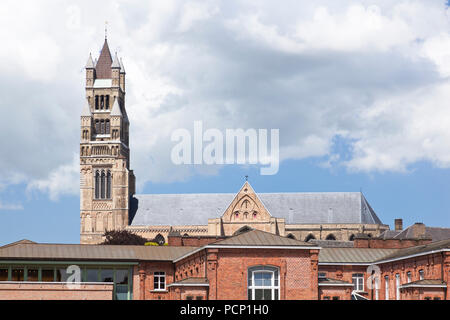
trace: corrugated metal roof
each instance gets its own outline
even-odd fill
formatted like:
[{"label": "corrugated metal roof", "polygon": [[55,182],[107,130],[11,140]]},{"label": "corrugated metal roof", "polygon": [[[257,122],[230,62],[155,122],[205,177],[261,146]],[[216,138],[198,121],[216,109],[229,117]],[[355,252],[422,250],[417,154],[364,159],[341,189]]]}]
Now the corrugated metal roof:
[{"label": "corrugated metal roof", "polygon": [[450,239],[448,240],[444,240],[430,243],[430,244],[423,245],[406,248],[400,249],[398,249],[394,252],[384,257],[383,256],[383,260],[395,259],[398,258],[424,253],[431,251],[435,251],[445,249],[450,249]]},{"label": "corrugated metal roof", "polygon": [[319,286],[322,285],[326,285],[333,286],[331,285],[346,286],[353,286],[353,283],[351,283],[341,280],[329,278],[319,278],[318,280]]},{"label": "corrugated metal roof", "polygon": [[14,245],[0,247],[0,259],[5,260],[22,259],[26,260],[31,259],[36,260],[40,259],[45,260],[84,260],[107,261],[135,261],[142,260],[165,261],[171,261],[178,257],[196,249],[195,247],[149,246],[104,245],[61,244],[45,244],[19,243]]},{"label": "corrugated metal roof", "polygon": [[[360,192],[338,192],[334,193],[256,193],[272,217],[284,218],[287,224],[361,224],[383,224]],[[131,225],[206,225],[209,218],[217,218],[221,217],[234,198],[235,194],[147,194],[143,195],[135,195],[130,204],[130,215],[133,219]]]},{"label": "corrugated metal roof", "polygon": [[417,287],[425,287],[430,286],[435,287],[437,286],[442,287],[446,287],[446,282],[443,281],[439,279],[423,279],[425,280],[420,280],[404,284],[400,286],[400,288]]},{"label": "corrugated metal roof", "polygon": [[297,240],[279,236],[274,234],[258,230],[252,230],[247,232],[231,237],[227,239],[218,241],[210,244],[210,246],[295,246],[303,246],[314,247],[314,245],[309,243]]},{"label": "corrugated metal roof", "polygon": [[363,248],[321,248],[319,255],[319,263],[372,263],[393,253],[399,250],[397,249],[385,249]]},{"label": "corrugated metal roof", "polygon": [[209,282],[207,278],[201,277],[193,277],[191,278],[187,278],[170,284],[167,286],[178,286],[176,285],[185,286],[206,285],[210,283]]}]

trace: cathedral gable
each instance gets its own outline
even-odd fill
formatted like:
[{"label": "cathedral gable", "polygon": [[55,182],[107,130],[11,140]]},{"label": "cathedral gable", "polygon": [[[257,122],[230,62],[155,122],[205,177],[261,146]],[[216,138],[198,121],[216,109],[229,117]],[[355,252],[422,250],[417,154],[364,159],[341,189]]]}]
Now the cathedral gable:
[{"label": "cathedral gable", "polygon": [[225,222],[261,222],[270,220],[271,216],[252,188],[247,181],[237,194],[222,216],[222,220]]}]

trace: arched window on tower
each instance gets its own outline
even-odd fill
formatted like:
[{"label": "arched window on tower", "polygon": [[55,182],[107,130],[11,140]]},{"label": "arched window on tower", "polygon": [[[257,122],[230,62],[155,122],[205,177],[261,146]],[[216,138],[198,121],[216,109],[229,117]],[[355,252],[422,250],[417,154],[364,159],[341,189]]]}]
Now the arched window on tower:
[{"label": "arched window on tower", "polygon": [[100,174],[98,170],[97,169],[95,176],[95,199],[99,199],[100,195],[100,189],[99,191],[100,185]]},{"label": "arched window on tower", "polygon": [[95,109],[98,110],[99,108],[99,97],[97,94],[95,97]]},{"label": "arched window on tower", "polygon": [[97,118],[95,121],[95,132],[96,134],[100,134],[100,122]]},{"label": "arched window on tower", "polygon": [[101,173],[101,174],[100,193],[100,198],[104,199],[105,197],[105,173],[103,169]]},{"label": "arched window on tower", "polygon": [[103,110],[104,108],[104,97],[102,94],[100,97],[100,109]]},{"label": "arched window on tower", "polygon": [[106,120],[105,125],[105,134],[109,134],[110,132],[110,121],[108,120]]},{"label": "arched window on tower", "polygon": [[287,236],[287,238],[292,239],[296,239],[294,235],[291,233],[290,232]]},{"label": "arched window on tower", "polygon": [[106,198],[109,199],[111,198],[111,174],[110,170],[108,170],[106,180]]},{"label": "arched window on tower", "polygon": [[312,234],[307,234],[309,235],[305,238],[305,242],[309,242],[307,241],[312,240],[316,239],[314,235]]},{"label": "arched window on tower", "polygon": [[105,109],[107,109],[108,111],[109,107],[109,95],[106,95]]},{"label": "arched window on tower", "polygon": [[101,120],[100,123],[100,134],[104,134],[105,132],[105,120]]}]

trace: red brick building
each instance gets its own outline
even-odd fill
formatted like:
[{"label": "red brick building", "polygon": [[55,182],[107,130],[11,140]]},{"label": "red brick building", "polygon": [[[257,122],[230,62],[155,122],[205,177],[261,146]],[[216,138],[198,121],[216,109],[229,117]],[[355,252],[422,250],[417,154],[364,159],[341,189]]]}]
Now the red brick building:
[{"label": "red brick building", "polygon": [[[449,299],[448,283],[450,272],[450,239],[404,248],[405,244],[396,244],[394,248],[382,248],[380,243],[375,244],[376,248],[365,247],[356,240],[354,244],[361,247],[323,247],[257,230],[244,230],[237,235],[225,239],[197,238],[199,246],[127,246],[40,244],[29,241],[21,241],[0,247],[0,299],[98,299],[205,300],[228,299],[337,300],[364,299],[383,300]],[[79,272],[79,278],[69,278],[75,275],[73,265]],[[191,238],[185,243],[196,244],[195,239]],[[179,241],[176,236],[172,241]],[[392,242],[385,242],[392,246]]]}]

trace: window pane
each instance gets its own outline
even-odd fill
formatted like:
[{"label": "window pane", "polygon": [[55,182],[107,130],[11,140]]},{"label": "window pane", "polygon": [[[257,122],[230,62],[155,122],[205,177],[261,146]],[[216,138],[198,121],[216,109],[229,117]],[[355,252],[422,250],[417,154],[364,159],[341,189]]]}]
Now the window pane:
[{"label": "window pane", "polygon": [[271,286],[272,284],[272,273],[263,273],[263,285],[266,286]]},{"label": "window pane", "polygon": [[275,295],[274,300],[279,300],[279,290],[277,289],[275,289]]},{"label": "window pane", "polygon": [[107,269],[105,270],[101,270],[101,282],[113,282],[113,270]]},{"label": "window pane", "polygon": [[98,282],[98,270],[96,269],[87,269],[86,272],[86,282]]},{"label": "window pane", "polygon": [[59,282],[66,282],[69,275],[67,274],[66,269],[67,268],[60,268],[56,270],[56,281]]},{"label": "window pane", "polygon": [[252,300],[253,296],[252,298],[252,290],[250,289],[248,289],[248,300]]},{"label": "window pane", "polygon": [[255,294],[254,300],[262,300],[263,298],[263,289],[256,289],[254,290]]},{"label": "window pane", "polygon": [[128,284],[128,270],[116,270],[116,276],[115,283],[118,284]]},{"label": "window pane", "polygon": [[12,271],[12,281],[24,281],[24,270],[22,269],[17,268],[13,268]]},{"label": "window pane", "polygon": [[263,291],[263,300],[272,300],[272,289],[263,289],[264,293]]},{"label": "window pane", "polygon": [[38,281],[38,269],[32,268],[27,270],[27,281]]},{"label": "window pane", "polygon": [[128,285],[121,285],[117,284],[115,289],[116,295],[116,300],[127,300],[128,298]]},{"label": "window pane", "polygon": [[40,281],[47,282],[53,282],[54,280],[54,270],[52,269],[42,269],[42,276],[41,274],[42,280]]},{"label": "window pane", "polygon": [[8,279],[8,268],[1,268],[0,271],[0,281],[7,281]]}]

